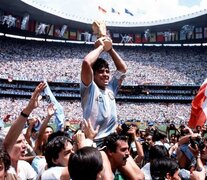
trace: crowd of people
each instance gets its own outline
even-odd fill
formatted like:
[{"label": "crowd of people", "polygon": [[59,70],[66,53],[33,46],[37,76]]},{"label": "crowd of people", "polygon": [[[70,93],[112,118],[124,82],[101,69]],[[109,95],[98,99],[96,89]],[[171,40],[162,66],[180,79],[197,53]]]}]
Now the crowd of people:
[{"label": "crowd of people", "polygon": [[[11,40],[1,42],[0,58],[1,78],[9,78],[41,81],[36,87],[29,101],[25,99],[9,98],[0,98],[1,114],[4,120],[13,119],[10,127],[1,127],[0,136],[0,156],[2,168],[0,175],[0,179],[63,180],[69,179],[76,180],[89,179],[94,180],[131,179],[136,180],[189,179],[204,180],[206,176],[207,148],[207,126],[198,126],[194,129],[189,128],[186,123],[190,115],[190,105],[170,103],[137,103],[115,102],[116,96],[121,85],[126,84],[142,84],[146,83],[161,84],[199,84],[203,81],[205,70],[205,60],[206,52],[204,47],[196,48],[192,52],[190,47],[175,48],[151,47],[150,50],[146,47],[130,49],[126,47],[113,48],[109,37],[99,38],[95,43],[95,48],[85,45],[63,45],[59,47],[54,44],[43,42],[31,42],[29,47],[28,42]],[[80,82],[80,89],[81,101],[59,101],[64,108],[65,118],[60,128],[56,121],[52,122],[53,118],[57,118],[57,105],[41,100],[41,94],[47,87],[45,81]],[[72,127],[70,119],[80,120],[77,128]],[[147,122],[144,128],[134,122]],[[159,128],[159,123],[166,123],[166,129]],[[198,68],[193,69],[195,61]],[[126,123],[128,119],[130,123]]]},{"label": "crowd of people", "polygon": [[[133,120],[143,122],[153,121],[154,123],[165,124],[167,120],[169,122],[173,121],[175,124],[179,124],[181,122],[186,122],[189,120],[191,108],[191,104],[164,103],[125,103],[117,102],[117,109],[118,119],[121,121],[128,121]],[[28,99],[6,98],[0,98],[0,110],[1,108],[0,116],[2,120],[8,115],[10,115],[9,120],[13,121],[16,119],[21,109],[21,107],[25,105]],[[80,101],[76,100],[72,100],[68,101],[59,101],[64,109],[66,119],[73,119],[82,120],[82,112],[81,105]],[[41,119],[45,116],[45,110],[47,106],[47,102],[43,100],[41,105],[41,109],[39,109],[37,113],[35,109],[31,116],[37,117]]]},{"label": "crowd of people", "polygon": [[[42,79],[47,79],[48,81],[65,82],[80,82],[80,69],[83,58],[87,53],[93,49],[92,45],[83,44],[79,45],[75,44],[70,44],[46,42],[39,42],[20,40],[0,39],[0,62],[1,78],[8,78],[10,75],[13,79],[38,81],[42,81]],[[205,58],[207,53],[206,47],[121,47],[117,46],[116,48],[119,54],[125,59],[128,69],[127,76],[123,84],[126,85],[135,85],[149,83],[154,84],[185,85],[189,84],[194,85],[199,85],[205,80],[205,72],[206,62]],[[109,59],[107,53],[102,55],[105,59]],[[111,72],[115,69],[112,63]],[[41,67],[43,63],[45,67]]]},{"label": "crowd of people", "polygon": [[148,123],[145,130],[139,128],[135,123],[118,125],[115,132],[104,138],[102,148],[98,147],[94,140],[99,130],[93,128],[91,121],[83,121],[80,129],[75,130],[71,129],[69,121],[65,121],[63,128],[57,132],[54,127],[50,126],[49,123],[55,112],[54,104],[50,104],[45,107],[46,115],[38,129],[35,128],[36,119],[28,119],[33,111],[37,111],[41,109],[39,96],[45,87],[45,83],[40,83],[36,88],[30,99],[26,104],[22,106],[16,121],[8,128],[2,129],[0,134],[1,146],[0,150],[1,168],[0,178],[8,180],[18,179],[25,180],[23,179],[62,180],[70,179],[77,180],[81,180],[87,177],[92,180],[103,179],[109,180],[116,179],[122,180],[129,179],[147,180],[166,179],[173,179],[178,180],[183,179],[204,180],[206,176],[207,146],[207,142],[205,134],[207,133],[207,127],[197,127],[193,130],[185,125],[178,127],[171,123],[167,128],[165,132],[152,123]]}]

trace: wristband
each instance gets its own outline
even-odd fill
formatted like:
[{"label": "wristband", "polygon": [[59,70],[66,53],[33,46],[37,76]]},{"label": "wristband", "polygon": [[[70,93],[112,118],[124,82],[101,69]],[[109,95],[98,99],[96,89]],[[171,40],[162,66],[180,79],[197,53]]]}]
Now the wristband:
[{"label": "wristband", "polygon": [[28,118],[30,116],[26,114],[22,111],[22,112],[19,114],[25,118]]}]

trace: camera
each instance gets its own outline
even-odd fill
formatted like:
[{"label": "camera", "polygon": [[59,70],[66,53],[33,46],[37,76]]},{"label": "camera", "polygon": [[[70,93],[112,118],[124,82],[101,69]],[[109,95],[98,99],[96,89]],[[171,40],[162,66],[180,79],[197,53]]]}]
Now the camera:
[{"label": "camera", "polygon": [[169,126],[169,130],[176,130],[176,128],[174,124],[170,124]]},{"label": "camera", "polygon": [[199,136],[198,135],[195,139],[195,140],[191,138],[193,137],[189,137],[189,140],[191,147],[195,149],[197,144],[198,148],[200,151],[203,150],[204,146],[205,148],[205,145],[201,137]]},{"label": "camera", "polygon": [[128,130],[130,129],[130,125],[128,125],[125,123],[124,122],[121,126],[122,129],[121,134],[123,135],[127,135]]}]

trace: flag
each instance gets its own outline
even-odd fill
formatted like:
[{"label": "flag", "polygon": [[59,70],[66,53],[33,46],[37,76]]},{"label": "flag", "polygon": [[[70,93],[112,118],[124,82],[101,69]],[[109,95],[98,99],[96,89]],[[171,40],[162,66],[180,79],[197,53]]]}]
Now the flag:
[{"label": "flag", "polygon": [[193,100],[192,103],[190,119],[189,120],[188,125],[190,128],[194,128],[198,125],[203,126],[206,121],[207,115],[207,79],[206,79],[199,89],[197,94]]},{"label": "flag", "polygon": [[77,38],[76,36],[77,34],[75,30],[70,30],[70,32],[69,39],[74,40],[78,39]]},{"label": "flag", "polygon": [[129,15],[133,16],[133,15],[129,10],[125,8],[125,13],[129,14]]},{"label": "flag", "polygon": [[102,13],[106,13],[107,11],[103,8],[100,6],[98,6],[98,10],[102,12]]},{"label": "flag", "polygon": [[111,8],[111,12],[114,13],[118,13],[116,14],[120,15],[120,12],[117,11],[113,8]]},{"label": "flag", "polygon": [[46,84],[47,85],[45,89],[44,90],[44,94],[45,92],[46,99],[48,102],[49,103],[53,103],[55,108],[56,108],[54,116],[55,116],[55,122],[57,126],[57,131],[62,129],[64,125],[64,121],[65,117],[64,114],[64,110],[61,104],[57,101],[50,88],[47,82],[45,81],[44,81]]}]

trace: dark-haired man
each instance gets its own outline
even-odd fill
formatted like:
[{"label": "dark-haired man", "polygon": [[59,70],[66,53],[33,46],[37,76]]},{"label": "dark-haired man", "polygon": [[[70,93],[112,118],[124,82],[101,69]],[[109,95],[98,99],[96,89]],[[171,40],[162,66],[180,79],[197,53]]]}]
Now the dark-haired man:
[{"label": "dark-haired man", "polygon": [[128,141],[128,137],[127,136],[115,133],[112,133],[104,139],[104,145],[105,149],[104,149],[107,156],[110,162],[111,166],[111,168],[115,176],[115,180],[119,174],[118,172],[121,172],[121,175],[124,176],[124,179],[131,179],[138,180],[142,180],[144,179],[144,175],[141,171],[130,154],[129,149]]},{"label": "dark-haired man", "polygon": [[[103,138],[107,136],[111,133],[115,131],[117,124],[117,120],[116,105],[115,98],[127,69],[125,62],[123,60],[113,48],[114,47],[108,48],[109,42],[106,46],[104,41],[110,41],[106,39],[102,38],[95,43],[96,48],[87,55],[84,59],[82,64],[81,75],[81,100],[83,111],[83,115],[84,119],[89,120],[90,118],[93,128],[96,129],[99,127],[98,133],[94,140],[99,147],[103,141]],[[109,65],[107,61],[99,57],[103,51],[107,52],[111,57],[117,69],[112,78],[110,76],[110,72]]]}]

